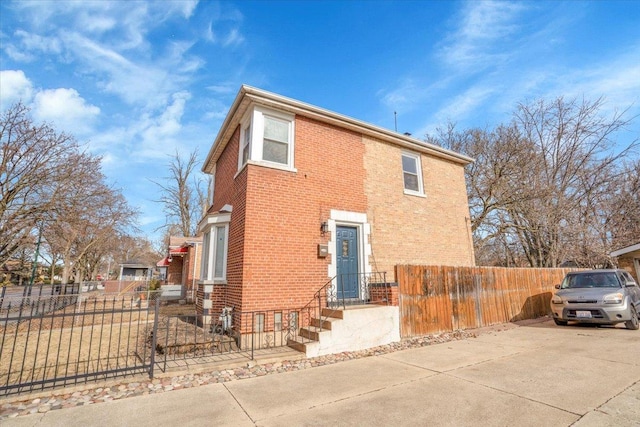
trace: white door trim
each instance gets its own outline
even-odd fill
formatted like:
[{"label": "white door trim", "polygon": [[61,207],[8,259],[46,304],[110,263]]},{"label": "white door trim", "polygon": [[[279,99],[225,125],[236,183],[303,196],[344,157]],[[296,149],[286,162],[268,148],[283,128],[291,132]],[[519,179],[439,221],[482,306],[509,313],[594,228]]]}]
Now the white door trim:
[{"label": "white door trim", "polygon": [[[366,213],[362,213],[337,210],[331,210],[328,225],[330,233],[328,244],[328,248],[331,258],[331,262],[328,266],[328,278],[334,278],[337,273],[337,263],[336,244],[337,240],[336,233],[337,226],[349,226],[357,228],[358,260],[358,268],[359,273],[369,273],[372,271],[369,262],[371,252],[370,238],[371,228],[368,222]],[[335,282],[332,286],[336,286]]]}]

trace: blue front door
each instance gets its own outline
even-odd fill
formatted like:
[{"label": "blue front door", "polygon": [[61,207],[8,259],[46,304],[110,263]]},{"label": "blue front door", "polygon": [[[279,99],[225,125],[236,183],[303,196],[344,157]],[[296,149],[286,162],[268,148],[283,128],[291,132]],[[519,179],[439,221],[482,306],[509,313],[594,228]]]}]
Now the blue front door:
[{"label": "blue front door", "polygon": [[357,232],[357,227],[337,226],[336,230],[337,258],[337,297],[340,299],[353,299],[359,297],[359,292],[358,285],[359,281],[358,272],[358,255]]}]

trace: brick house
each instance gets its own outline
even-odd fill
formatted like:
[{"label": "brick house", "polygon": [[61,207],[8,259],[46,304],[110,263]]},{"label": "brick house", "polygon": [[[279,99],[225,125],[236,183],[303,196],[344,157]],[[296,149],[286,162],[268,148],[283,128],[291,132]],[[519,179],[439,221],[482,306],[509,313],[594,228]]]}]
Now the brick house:
[{"label": "brick house", "polygon": [[638,243],[633,245],[620,249],[611,253],[610,255],[617,258],[618,267],[626,270],[634,277],[637,283],[640,283],[640,243]]},{"label": "brick house", "polygon": [[305,306],[323,285],[328,284],[336,294],[359,300],[371,296],[357,285],[358,277],[386,271],[385,282],[395,282],[394,265],[412,263],[474,266],[474,256],[463,167],[473,160],[446,149],[321,108],[248,86],[242,86],[229,111],[203,165],[203,171],[212,177],[209,198],[210,207],[198,227],[203,236],[203,261],[199,285],[198,310],[208,321],[217,316],[223,306],[232,306],[243,312]]},{"label": "brick house", "polygon": [[181,296],[192,302],[195,298],[197,283],[200,275],[202,248],[202,237],[190,237],[170,236],[167,251],[167,256],[156,264],[158,268],[163,270],[164,274],[162,274],[165,285],[172,286],[180,286]]}]

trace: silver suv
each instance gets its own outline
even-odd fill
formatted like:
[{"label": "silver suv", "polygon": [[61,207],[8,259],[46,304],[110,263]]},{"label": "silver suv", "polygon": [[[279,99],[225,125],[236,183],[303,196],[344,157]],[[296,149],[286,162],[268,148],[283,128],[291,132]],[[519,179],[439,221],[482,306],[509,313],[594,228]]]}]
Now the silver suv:
[{"label": "silver suv", "polygon": [[593,270],[568,273],[561,284],[555,286],[558,290],[552,298],[550,303],[553,319],[557,325],[565,326],[570,321],[585,323],[606,324],[613,325],[624,322],[627,328],[635,330],[639,328],[638,312],[640,308],[640,289],[632,277],[625,270]]}]

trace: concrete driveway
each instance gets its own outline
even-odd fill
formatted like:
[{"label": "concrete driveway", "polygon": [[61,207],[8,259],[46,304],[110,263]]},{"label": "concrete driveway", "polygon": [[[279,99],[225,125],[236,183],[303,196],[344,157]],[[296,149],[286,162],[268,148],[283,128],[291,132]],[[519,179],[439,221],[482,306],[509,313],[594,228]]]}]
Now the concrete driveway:
[{"label": "concrete driveway", "polygon": [[608,327],[557,327],[550,320],[522,326],[509,325],[480,332],[477,337],[303,370],[119,400],[4,420],[2,426],[69,426],[108,425],[112,426],[205,425],[228,426],[362,426],[416,425],[443,426],[487,425],[492,426],[640,426],[640,332]]}]

